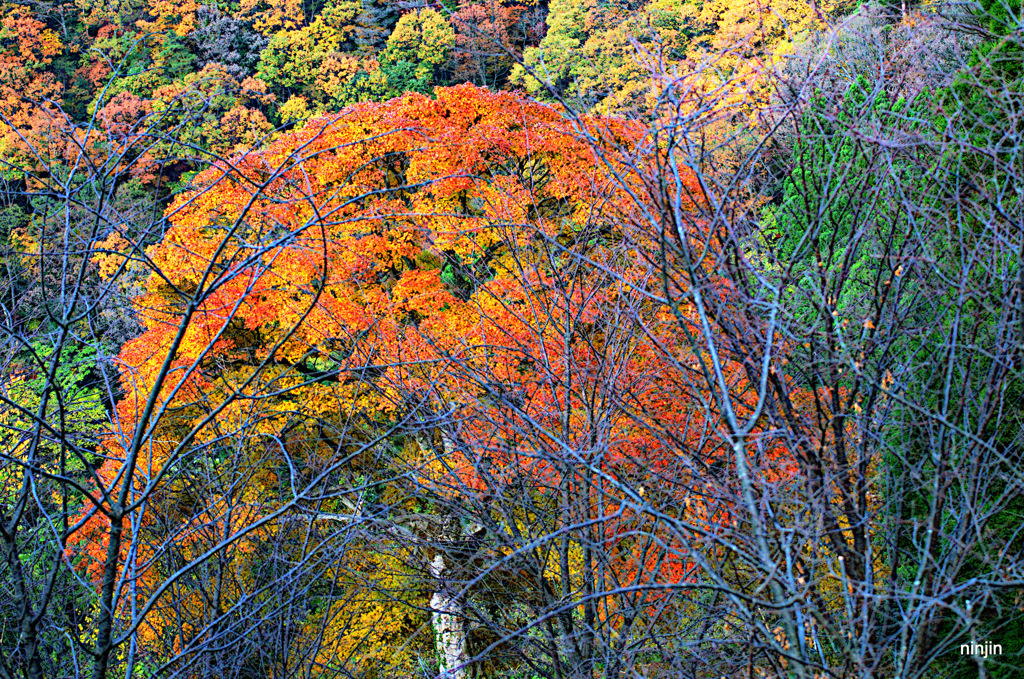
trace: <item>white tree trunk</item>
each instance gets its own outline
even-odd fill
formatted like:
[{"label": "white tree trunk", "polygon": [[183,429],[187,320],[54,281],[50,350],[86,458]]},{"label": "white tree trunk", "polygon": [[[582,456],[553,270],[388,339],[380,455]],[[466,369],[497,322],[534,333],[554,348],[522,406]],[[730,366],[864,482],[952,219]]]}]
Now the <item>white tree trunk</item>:
[{"label": "white tree trunk", "polygon": [[442,576],[445,566],[444,556],[437,553],[430,565],[431,576],[437,581],[437,589],[431,597],[432,621],[436,646],[440,661],[439,679],[465,679],[468,656],[462,603],[459,597],[452,595]]}]

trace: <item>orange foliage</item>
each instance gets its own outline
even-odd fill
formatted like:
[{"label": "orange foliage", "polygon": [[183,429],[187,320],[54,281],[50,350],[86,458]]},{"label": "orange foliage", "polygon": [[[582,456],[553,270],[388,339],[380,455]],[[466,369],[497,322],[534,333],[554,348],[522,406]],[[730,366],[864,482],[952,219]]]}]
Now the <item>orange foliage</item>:
[{"label": "orange foliage", "polygon": [[196,16],[199,5],[195,0],[155,0],[149,4],[148,13],[153,19],[152,21],[140,20],[136,24],[141,31],[155,34],[160,42],[164,41],[160,34],[172,31],[180,36],[186,36],[196,28]]},{"label": "orange foliage", "polygon": [[60,38],[42,22],[32,17],[25,8],[17,5],[3,5],[3,17],[0,21],[0,158],[4,159],[0,169],[8,170],[10,165],[33,164],[36,160],[33,148],[45,156],[49,131],[56,129],[62,129],[67,125],[57,111],[62,88],[51,73],[43,70],[61,50]]},{"label": "orange foliage", "polygon": [[[588,510],[619,518],[604,522],[605,538],[623,578],[685,579],[689,561],[680,549],[665,559],[635,554],[629,526],[643,519],[629,488],[654,487],[669,477],[688,490],[665,496],[666,506],[710,532],[729,525],[729,506],[706,504],[695,460],[715,460],[714,409],[704,408],[685,375],[696,356],[674,315],[656,303],[635,303],[650,276],[643,257],[623,231],[632,203],[570,121],[556,110],[507,94],[463,86],[437,89],[435,100],[414,93],[384,104],[358,104],[338,116],[316,118],[265,148],[205,171],[192,180],[196,190],[178,196],[166,212],[171,225],[162,242],[147,251],[157,271],[136,303],[146,332],[124,346],[120,356],[124,397],[116,407],[121,432],[109,440],[110,459],[98,473],[113,486],[149,391],[157,389],[157,406],[174,405],[143,450],[132,482],[140,491],[170,462],[183,435],[219,407],[217,423],[195,441],[213,440],[223,430],[242,442],[282,430],[286,421],[328,427],[353,413],[375,418],[400,416],[425,402],[435,410],[455,409],[462,445],[444,451],[446,468],[426,468],[422,482],[471,494],[485,489],[476,467],[481,455],[493,458],[495,478],[529,477],[544,494],[575,464],[563,451],[589,451],[587,463],[602,472],[601,503]],[[633,148],[643,139],[641,129],[618,119],[584,119],[591,133],[609,139],[608,163],[624,162],[611,139]],[[246,393],[287,394],[287,399],[265,396],[268,410],[256,419],[231,397],[247,379]],[[615,401],[604,435],[606,454],[594,447],[594,402]],[[588,257],[594,266],[572,273],[555,244]],[[747,388],[743,371],[730,364],[727,372],[739,395]],[[274,507],[270,492],[258,502],[248,520]],[[182,315],[189,304],[196,310],[175,347]],[[307,385],[291,365],[326,376]],[[158,385],[157,376],[170,353],[172,378]],[[316,466],[321,451],[309,449],[301,463]],[[168,502],[180,491],[167,487],[158,495]],[[618,314],[632,325],[634,333],[623,333]],[[231,498],[212,497],[209,512]]]}]

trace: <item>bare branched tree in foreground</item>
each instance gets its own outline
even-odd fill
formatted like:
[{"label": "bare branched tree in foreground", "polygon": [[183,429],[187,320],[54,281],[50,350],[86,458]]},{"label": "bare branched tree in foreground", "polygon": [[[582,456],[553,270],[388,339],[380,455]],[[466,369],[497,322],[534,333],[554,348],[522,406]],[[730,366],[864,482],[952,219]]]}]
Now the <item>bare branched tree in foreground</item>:
[{"label": "bare branched tree in foreground", "polygon": [[[1020,668],[1021,507],[1021,452],[1022,248],[1020,72],[1008,63],[1022,53],[1020,28],[989,35],[968,16],[933,18],[922,29],[933,42],[915,41],[869,16],[856,16],[778,83],[778,108],[766,135],[734,133],[743,106],[726,107],[698,73],[663,80],[659,122],[649,141],[657,166],[644,154],[632,169],[644,182],[635,237],[655,240],[663,246],[647,261],[662,281],[661,292],[698,351],[693,387],[711,395],[710,407],[720,414],[715,427],[738,491],[732,510],[738,537],[729,545],[743,565],[744,586],[729,588],[720,616],[730,632],[692,642],[698,647],[714,647],[711,676],[734,672],[805,676],[922,676],[928,674],[1010,676]],[[999,45],[968,72],[959,58],[966,30]],[[794,467],[781,479],[767,473],[765,451],[782,445]],[[769,197],[764,190],[781,152],[786,174]],[[718,590],[717,573],[697,572],[691,585]],[[742,366],[743,392],[738,394],[728,372],[731,364]],[[985,658],[986,642],[1001,644],[1002,656]],[[729,664],[726,648],[744,649]],[[886,71],[894,62],[908,64],[903,70]]]}]

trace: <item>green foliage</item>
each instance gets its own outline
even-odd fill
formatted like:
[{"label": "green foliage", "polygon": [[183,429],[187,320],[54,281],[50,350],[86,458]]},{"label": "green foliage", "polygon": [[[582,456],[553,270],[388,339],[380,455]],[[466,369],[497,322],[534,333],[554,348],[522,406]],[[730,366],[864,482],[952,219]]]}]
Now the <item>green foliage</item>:
[{"label": "green foliage", "polygon": [[998,182],[1005,173],[999,166],[1019,167],[1024,147],[1020,142],[1020,135],[1024,133],[1024,120],[1019,115],[1008,118],[1006,106],[992,106],[993,99],[1020,100],[1024,95],[1024,8],[1020,0],[981,0],[979,14],[975,17],[985,38],[974,50],[969,61],[969,68],[958,74],[955,84],[941,93],[945,111],[936,122],[943,131],[956,136],[965,135],[976,148],[988,150],[967,157],[962,153],[958,159]]},{"label": "green foliage", "polygon": [[368,70],[361,68],[353,76],[345,81],[333,91],[332,102],[337,108],[364,101],[382,101],[391,96],[393,89],[387,75],[379,69]]},{"label": "green foliage", "polygon": [[[897,235],[900,206],[888,203],[885,184],[900,182],[902,186],[923,186],[922,178],[914,178],[913,163],[908,159],[901,166],[884,168],[876,145],[858,139],[859,133],[889,134],[914,124],[905,121],[920,120],[921,106],[901,100],[894,101],[886,92],[877,90],[861,75],[847,90],[841,110],[829,111],[823,97],[815,98],[799,123],[790,174],[784,182],[782,204],[769,215],[776,238],[779,263],[790,268],[807,298],[799,307],[803,323],[815,324],[814,318],[827,308],[837,323],[863,323],[867,312],[863,301],[870,298],[874,283],[868,275],[884,252],[898,249],[901,237]],[[841,278],[846,283],[838,289],[833,282]]]},{"label": "green foliage", "polygon": [[[358,0],[333,0],[327,3],[318,19],[322,20],[327,25],[341,32],[346,40],[351,39],[355,32],[357,24],[364,10],[363,3]],[[316,19],[309,23],[315,23]]]},{"label": "green foliage", "polygon": [[20,206],[15,204],[6,206],[0,209],[0,243],[4,249],[4,256],[6,257],[10,255],[7,249],[10,245],[10,239],[11,235],[15,230],[26,226],[29,220],[29,214]]},{"label": "green foliage", "polygon": [[[37,464],[55,474],[75,477],[86,471],[87,456],[96,445],[98,435],[107,422],[107,413],[100,390],[92,385],[92,376],[96,368],[96,353],[92,347],[67,345],[62,348],[59,357],[54,357],[54,348],[42,340],[36,340],[18,356],[6,376],[7,381],[0,395],[0,448],[12,458],[26,461],[31,448],[35,430],[39,429],[39,442],[36,452]],[[0,471],[0,486],[6,499],[17,491],[22,475],[19,465],[5,464]],[[47,380],[53,361],[57,363],[53,383]],[[44,397],[46,401],[40,424],[37,419]]]},{"label": "green foliage", "polygon": [[168,82],[163,74],[152,71],[154,64],[150,50],[146,49],[145,41],[134,35],[114,33],[110,36],[97,39],[93,45],[94,52],[88,56],[96,61],[97,65],[107,64],[112,69],[111,76],[102,93],[105,98],[111,98],[124,90],[145,98],[152,96],[154,89]]},{"label": "green foliage", "polygon": [[396,96],[406,92],[415,92],[429,95],[433,88],[433,78],[428,74],[424,74],[422,69],[413,62],[403,60],[387,64],[382,69],[387,76],[388,91]]},{"label": "green foliage", "polygon": [[387,42],[387,46],[379,58],[382,70],[386,75],[390,89],[396,95],[406,91],[412,91],[429,94],[435,85],[443,84],[444,67],[450,59],[455,42],[454,30],[445,18],[431,8],[405,14],[399,21]]},{"label": "green foliage", "polygon": [[162,47],[159,51],[156,60],[160,65],[168,82],[172,81],[184,73],[189,73],[195,70],[197,59],[191,47],[184,42],[181,38],[172,33],[167,35]]},{"label": "green foliage", "polygon": [[574,67],[580,60],[579,50],[586,38],[584,31],[586,12],[586,6],[573,0],[552,0],[549,5],[547,24],[548,29],[539,47],[526,50],[524,57],[525,64],[538,76],[545,79],[544,83],[528,75],[521,65],[513,69],[512,82],[524,83],[529,92],[536,93],[543,91],[543,86],[547,85],[559,91],[565,90],[569,85]]},{"label": "green foliage", "polygon": [[983,27],[990,33],[991,37],[980,44],[971,59],[971,65],[985,64],[985,70],[1010,82],[1019,82],[1024,75],[1024,60],[1022,60],[1020,38],[1024,27],[1021,0],[979,0],[981,12],[979,18]]}]

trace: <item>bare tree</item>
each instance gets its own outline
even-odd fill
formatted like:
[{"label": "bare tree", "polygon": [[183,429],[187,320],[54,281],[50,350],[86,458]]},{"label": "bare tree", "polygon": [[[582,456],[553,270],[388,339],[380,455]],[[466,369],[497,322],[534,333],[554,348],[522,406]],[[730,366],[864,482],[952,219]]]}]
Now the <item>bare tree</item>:
[{"label": "bare tree", "polygon": [[[678,320],[700,351],[697,389],[713,395],[717,434],[729,451],[729,470],[737,484],[736,519],[749,530],[741,552],[749,589],[730,589],[734,607],[725,615],[743,622],[751,668],[763,652],[762,672],[814,676],[917,676],[967,663],[982,673],[1020,665],[1016,656],[978,657],[977,640],[999,639],[1006,651],[1020,618],[1009,603],[1022,585],[1018,507],[1021,498],[1019,392],[1021,219],[1019,146],[999,131],[1021,129],[1013,95],[1021,86],[1004,68],[968,70],[965,60],[944,71],[927,72],[933,64],[947,67],[955,48],[936,58],[929,45],[892,39],[876,71],[868,65],[811,58],[797,80],[781,81],[786,96],[767,126],[722,136],[723,124],[736,116],[696,74],[661,78],[661,106],[647,152],[631,169],[645,182],[634,203],[643,214],[633,238],[661,244],[648,260],[663,282],[661,300],[696,313]],[[774,444],[787,449],[798,472],[785,484],[766,473],[764,451]],[[1006,53],[1020,54],[1020,32],[993,36],[975,22],[970,28],[984,40],[998,40]],[[878,35],[844,35],[842,25],[827,41],[868,46]],[[728,364],[743,365],[747,403],[729,382]],[[772,156],[777,132],[785,131],[790,158]],[[914,81],[885,69],[893,63],[914,63]],[[922,82],[944,85],[937,97],[915,96]],[[712,572],[701,572],[698,587],[713,588]],[[960,24],[940,25],[954,42]],[[770,170],[781,165],[787,170],[772,183]]]}]

